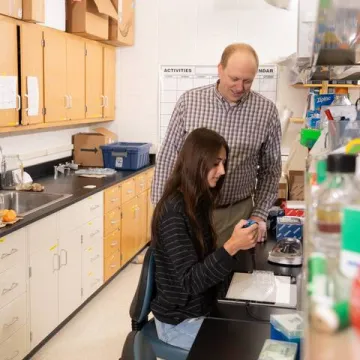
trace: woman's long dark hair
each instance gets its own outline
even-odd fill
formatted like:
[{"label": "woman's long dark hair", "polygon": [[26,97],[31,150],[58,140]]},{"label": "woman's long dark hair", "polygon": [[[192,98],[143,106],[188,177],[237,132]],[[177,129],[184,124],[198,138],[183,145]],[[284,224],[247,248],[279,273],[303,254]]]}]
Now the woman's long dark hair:
[{"label": "woman's long dark hair", "polygon": [[[184,197],[185,211],[189,219],[197,241],[194,245],[199,257],[203,258],[204,248],[204,240],[200,225],[196,217],[196,210],[200,201],[205,204],[209,204],[205,208],[208,210],[206,215],[211,228],[213,243],[213,248],[215,248],[217,239],[213,224],[213,218],[214,201],[221,189],[224,181],[224,175],[218,181],[216,187],[211,188],[208,183],[208,175],[210,170],[215,166],[218,161],[219,153],[223,147],[226,152],[226,159],[228,158],[229,150],[228,144],[223,137],[216,132],[205,128],[198,128],[190,133],[186,139],[180,152],[179,153],[173,170],[165,185],[163,194],[154,211],[152,221],[152,244],[155,245],[157,240],[158,226],[161,217],[163,213],[165,202],[174,195],[177,191],[181,191]],[[224,165],[226,173],[227,160]]]}]

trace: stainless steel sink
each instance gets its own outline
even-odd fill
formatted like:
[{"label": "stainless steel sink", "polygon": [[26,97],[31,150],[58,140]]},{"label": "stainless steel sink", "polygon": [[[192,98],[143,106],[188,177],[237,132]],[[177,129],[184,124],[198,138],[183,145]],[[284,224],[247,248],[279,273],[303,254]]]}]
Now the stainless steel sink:
[{"label": "stainless steel sink", "polygon": [[0,191],[0,208],[6,209],[10,209],[15,210],[18,216],[24,216],[29,214],[33,212],[51,205],[73,195],[70,194],[58,194],[52,193],[32,192],[4,191]]}]

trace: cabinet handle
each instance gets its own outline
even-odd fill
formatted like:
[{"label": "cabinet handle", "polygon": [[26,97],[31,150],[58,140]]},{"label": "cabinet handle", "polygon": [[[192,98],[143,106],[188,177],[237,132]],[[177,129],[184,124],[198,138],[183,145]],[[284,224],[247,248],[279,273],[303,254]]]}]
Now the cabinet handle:
[{"label": "cabinet handle", "polygon": [[117,245],[118,243],[119,242],[115,241],[111,243],[110,246],[113,247]]},{"label": "cabinet handle", "polygon": [[19,111],[21,110],[21,96],[17,94],[16,97],[17,95],[18,102],[18,106],[16,110]]},{"label": "cabinet handle", "polygon": [[93,287],[97,285],[100,281],[100,279],[96,279],[91,285],[91,287]]},{"label": "cabinet handle", "polygon": [[130,189],[131,190],[127,190],[127,193],[130,194],[134,191]]},{"label": "cabinet handle", "polygon": [[69,106],[70,103],[70,100],[68,95],[64,95],[65,101],[65,108],[68,109],[70,108],[70,104]]},{"label": "cabinet handle", "polygon": [[91,261],[92,262],[99,258],[101,256],[99,254],[89,260]]},{"label": "cabinet handle", "polygon": [[91,212],[92,211],[100,207],[100,205],[94,205],[90,207]]},{"label": "cabinet handle", "polygon": [[120,221],[118,220],[113,220],[112,219],[111,224],[114,225]]},{"label": "cabinet handle", "polygon": [[112,198],[111,201],[113,203],[119,200],[118,196],[117,198]]},{"label": "cabinet handle", "polygon": [[108,108],[109,103],[108,100],[108,96],[105,96],[105,101],[106,99],[105,103],[105,107]]},{"label": "cabinet handle", "polygon": [[[68,262],[67,255],[67,251],[65,249],[61,249],[60,252],[60,267],[62,266],[66,266]],[[64,253],[65,253],[65,262],[64,265],[61,261],[61,254]]]},{"label": "cabinet handle", "polygon": [[2,294],[3,295],[4,295],[13,290],[18,286],[18,283],[14,282],[13,282],[10,288],[7,288],[3,289]]},{"label": "cabinet handle", "polygon": [[1,260],[17,252],[19,250],[14,248],[8,253],[3,253],[1,256]]},{"label": "cabinet handle", "polygon": [[102,100],[101,106],[102,108],[105,107],[105,96],[103,95],[100,96]]},{"label": "cabinet handle", "polygon": [[89,235],[91,236],[89,237],[93,237],[101,231],[97,230]]},{"label": "cabinet handle", "polygon": [[[53,254],[53,272],[58,271],[60,268],[60,256],[57,254]],[[54,258],[58,259],[57,260],[57,267],[54,266]]]},{"label": "cabinet handle", "polygon": [[19,319],[19,317],[13,317],[12,321],[9,323],[5,323],[3,326],[4,329],[6,329],[10,327],[16,323]]},{"label": "cabinet handle", "polygon": [[16,358],[19,354],[19,352],[17,349],[14,354],[11,358],[6,357],[4,360],[12,360]]},{"label": "cabinet handle", "polygon": [[111,263],[110,268],[116,268],[118,266],[116,264],[112,264]]},{"label": "cabinet handle", "polygon": [[72,97],[73,96],[69,95],[69,103],[71,109],[73,106]]},{"label": "cabinet handle", "polygon": [[24,94],[24,96],[27,100],[27,107],[23,110],[26,112],[28,112],[29,108],[29,105],[28,94]]}]

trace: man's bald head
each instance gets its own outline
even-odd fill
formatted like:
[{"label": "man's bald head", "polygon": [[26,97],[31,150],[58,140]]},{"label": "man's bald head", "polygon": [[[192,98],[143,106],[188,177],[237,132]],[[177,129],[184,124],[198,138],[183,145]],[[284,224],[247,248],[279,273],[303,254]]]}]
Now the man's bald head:
[{"label": "man's bald head", "polygon": [[257,69],[259,65],[259,61],[258,56],[256,52],[253,47],[248,44],[244,43],[235,43],[226,47],[223,52],[221,58],[220,64],[222,65],[223,69],[225,69],[228,63],[230,57],[237,52],[247,54],[253,57],[255,61]]}]

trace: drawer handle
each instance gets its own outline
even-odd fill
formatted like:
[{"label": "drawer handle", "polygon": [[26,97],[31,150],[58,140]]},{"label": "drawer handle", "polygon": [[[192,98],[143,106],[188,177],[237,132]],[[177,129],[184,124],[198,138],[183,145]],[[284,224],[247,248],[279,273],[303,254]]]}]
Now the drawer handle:
[{"label": "drawer handle", "polygon": [[91,212],[92,211],[100,207],[100,205],[94,205],[90,207]]},{"label": "drawer handle", "polygon": [[144,187],[144,183],[140,183],[140,187]]},{"label": "drawer handle", "polygon": [[120,221],[118,220],[113,220],[112,219],[111,224],[114,225]]},{"label": "drawer handle", "polygon": [[13,317],[12,322],[10,323],[5,323],[3,326],[4,329],[6,329],[10,327],[16,323],[19,319],[19,317]]},{"label": "drawer handle", "polygon": [[4,360],[12,360],[16,358],[19,354],[19,352],[17,349],[14,354],[11,358],[6,357]]},{"label": "drawer handle", "polygon": [[118,196],[117,198],[112,198],[111,201],[113,203],[119,200]]},{"label": "drawer handle", "polygon": [[19,285],[19,284],[15,282],[13,283],[12,284],[10,288],[7,288],[3,289],[2,294],[3,295],[4,295],[13,290]]},{"label": "drawer handle", "polygon": [[92,262],[99,258],[101,256],[99,254],[89,260],[91,261]]},{"label": "drawer handle", "polygon": [[110,246],[113,247],[117,245],[118,243],[119,242],[115,241],[111,243]]},{"label": "drawer handle", "polygon": [[1,260],[19,251],[17,250],[19,249],[12,248],[10,252],[8,253],[3,253],[1,256]]},{"label": "drawer handle", "polygon": [[126,193],[130,194],[134,191],[130,189],[126,191],[128,192]]},{"label": "drawer handle", "polygon": [[89,235],[91,236],[89,237],[93,237],[101,231],[97,230]]},{"label": "drawer handle", "polygon": [[91,285],[91,287],[93,287],[97,285],[100,281],[100,279],[96,279]]},{"label": "drawer handle", "polygon": [[116,268],[118,266],[116,264],[112,264],[111,266],[110,264],[110,268]]}]

